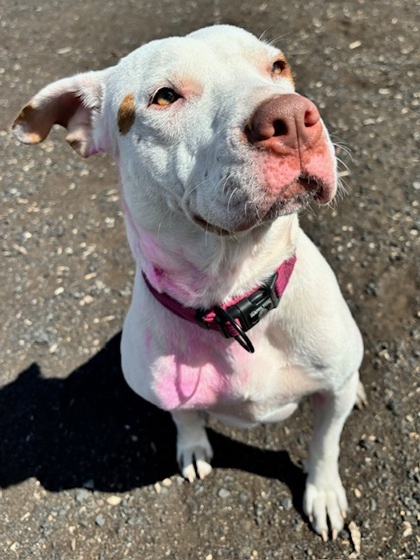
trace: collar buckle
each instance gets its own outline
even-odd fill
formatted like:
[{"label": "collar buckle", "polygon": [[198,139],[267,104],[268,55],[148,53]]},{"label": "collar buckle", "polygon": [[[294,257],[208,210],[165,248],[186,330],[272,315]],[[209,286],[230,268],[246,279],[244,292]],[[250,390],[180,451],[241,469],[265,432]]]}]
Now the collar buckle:
[{"label": "collar buckle", "polygon": [[238,302],[228,307],[226,311],[241,323],[242,329],[246,332],[254,326],[271,310],[278,306],[280,298],[275,289],[278,274],[276,271],[262,286],[249,296],[245,297]]},{"label": "collar buckle", "polygon": [[[270,310],[275,308],[279,305],[280,297],[276,290],[276,283],[278,276],[277,272],[258,289],[250,295],[241,299],[236,303],[225,308],[218,306],[214,306],[215,321],[219,328],[226,338],[235,338],[248,352],[253,353],[254,348],[250,340],[245,333],[258,323]],[[202,311],[196,314],[196,320],[202,326],[209,328],[211,326],[203,320],[208,313]]]}]

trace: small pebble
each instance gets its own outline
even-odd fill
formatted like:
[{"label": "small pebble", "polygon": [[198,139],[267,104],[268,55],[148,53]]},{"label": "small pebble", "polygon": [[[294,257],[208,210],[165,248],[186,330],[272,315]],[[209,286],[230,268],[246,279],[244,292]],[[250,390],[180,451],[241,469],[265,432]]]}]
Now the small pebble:
[{"label": "small pebble", "polygon": [[111,496],[106,500],[109,505],[115,506],[120,504],[122,500],[120,497],[116,496]]},{"label": "small pebble", "polygon": [[286,498],[282,500],[281,499],[281,504],[284,509],[284,510],[288,511],[292,509],[292,501],[290,498]]},{"label": "small pebble", "polygon": [[360,554],[361,546],[361,533],[359,528],[354,521],[351,521],[348,526],[350,533],[351,539],[354,547],[354,551],[357,555]]},{"label": "small pebble", "polygon": [[404,529],[403,533],[403,537],[405,538],[411,536],[413,533],[413,531],[411,523],[407,521],[404,521],[403,524]]},{"label": "small pebble", "polygon": [[219,490],[218,495],[220,497],[224,499],[230,496],[230,492],[227,490],[223,488]]},{"label": "small pebble", "polygon": [[82,489],[78,491],[76,495],[76,500],[80,503],[82,503],[88,499],[91,493],[84,489]]},{"label": "small pebble", "polygon": [[242,492],[239,494],[239,498],[241,502],[241,503],[245,504],[246,503],[249,501],[249,497],[246,493]]},{"label": "small pebble", "polygon": [[104,526],[105,522],[105,519],[103,515],[102,514],[98,514],[95,519],[95,523],[100,527]]}]

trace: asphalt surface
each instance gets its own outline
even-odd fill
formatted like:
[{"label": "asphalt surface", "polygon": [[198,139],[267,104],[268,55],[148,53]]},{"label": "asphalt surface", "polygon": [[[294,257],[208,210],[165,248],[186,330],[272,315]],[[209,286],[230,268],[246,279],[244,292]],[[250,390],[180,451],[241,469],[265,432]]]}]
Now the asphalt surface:
[{"label": "asphalt surface", "polygon": [[[123,559],[161,560],[342,559],[387,560],[420,558],[419,375],[418,279],[419,105],[418,7],[410,0],[278,1],[128,1],[16,2],[0,0],[0,197],[1,284],[0,289],[0,555],[3,560],[100,560]],[[66,146],[62,131],[55,131],[40,147],[22,147],[10,136],[9,125],[24,103],[43,85],[76,72],[105,67],[144,42],[159,37],[185,33],[216,22],[232,23],[279,41],[294,69],[298,90],[317,102],[337,144],[347,194],[334,209],[315,209],[301,220],[336,272],[345,295],[363,333],[366,347],[362,376],[368,394],[369,408],[352,413],[342,435],[341,471],[351,507],[346,527],[336,542],[324,543],[312,532],[300,508],[305,478],[302,467],[311,430],[311,410],[308,402],[286,423],[241,432],[210,421],[210,437],[215,451],[214,472],[205,481],[189,485],[176,473],[174,431],[169,417],[132,394],[123,381],[119,363],[119,334],[130,299],[133,265],[125,239],[115,166],[102,155],[83,161]]]}]

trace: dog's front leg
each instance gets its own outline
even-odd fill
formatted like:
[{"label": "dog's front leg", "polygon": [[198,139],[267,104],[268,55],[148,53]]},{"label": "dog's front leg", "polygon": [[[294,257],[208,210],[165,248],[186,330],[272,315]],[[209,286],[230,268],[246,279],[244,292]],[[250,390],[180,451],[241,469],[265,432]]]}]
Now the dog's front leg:
[{"label": "dog's front leg", "polygon": [[315,531],[322,536],[325,542],[328,538],[328,520],[333,540],[337,537],[338,532],[343,528],[344,520],[348,506],[345,492],[339,474],[338,464],[340,435],[346,419],[354,406],[356,399],[359,380],[357,371],[338,392],[318,394],[314,396],[315,410],[315,419],[314,432],[309,451],[309,459],[307,465],[308,474],[303,505],[305,512],[308,516]]},{"label": "dog's front leg", "polygon": [[212,469],[210,463],[213,453],[205,428],[205,415],[198,411],[173,411],[172,416],[177,429],[177,460],[182,474],[189,482],[193,482],[197,478],[202,479],[208,475]]}]

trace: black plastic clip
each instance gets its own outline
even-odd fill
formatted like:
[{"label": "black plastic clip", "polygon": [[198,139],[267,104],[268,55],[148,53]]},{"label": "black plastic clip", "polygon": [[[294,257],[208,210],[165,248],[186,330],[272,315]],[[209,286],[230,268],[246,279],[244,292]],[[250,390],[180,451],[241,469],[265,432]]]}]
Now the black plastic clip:
[{"label": "black plastic clip", "polygon": [[257,290],[249,296],[245,297],[238,302],[224,309],[220,307],[214,307],[217,322],[224,335],[228,338],[233,337],[248,351],[254,353],[254,348],[250,340],[244,333],[254,326],[272,309],[276,308],[279,304],[280,298],[276,291],[276,283],[279,273],[275,273]]}]

